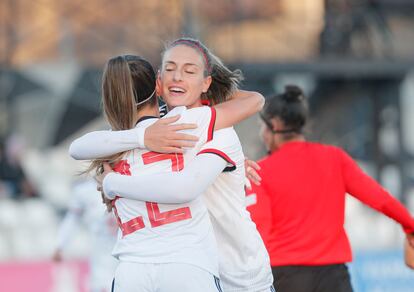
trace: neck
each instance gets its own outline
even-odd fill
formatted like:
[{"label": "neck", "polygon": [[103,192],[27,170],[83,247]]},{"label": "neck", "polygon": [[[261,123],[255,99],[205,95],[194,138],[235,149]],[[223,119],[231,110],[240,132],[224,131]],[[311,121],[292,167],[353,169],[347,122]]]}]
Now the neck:
[{"label": "neck", "polygon": [[147,105],[142,108],[138,109],[135,114],[134,120],[134,124],[136,124],[139,119],[146,116],[152,116],[159,117],[160,115],[158,106],[151,106]]},{"label": "neck", "polygon": [[199,99],[194,103],[191,105],[187,106],[188,109],[189,107],[189,109],[203,106],[202,101],[201,103],[201,98]]},{"label": "neck", "polygon": [[[186,106],[187,109],[189,109],[203,106],[203,103],[202,105],[201,100],[197,101],[196,103],[189,105],[183,105],[181,106]],[[170,111],[175,108],[167,104],[168,111]]]},{"label": "neck", "polygon": [[272,153],[276,151],[282,147],[284,145],[291,142],[302,142],[307,140],[303,134],[299,134],[289,139],[281,139],[278,141],[274,141],[272,149],[269,151]]},{"label": "neck", "polygon": [[283,145],[287,143],[292,142],[304,141],[306,140],[303,134],[299,134],[295,136],[290,139],[284,140],[281,142],[281,145]]}]

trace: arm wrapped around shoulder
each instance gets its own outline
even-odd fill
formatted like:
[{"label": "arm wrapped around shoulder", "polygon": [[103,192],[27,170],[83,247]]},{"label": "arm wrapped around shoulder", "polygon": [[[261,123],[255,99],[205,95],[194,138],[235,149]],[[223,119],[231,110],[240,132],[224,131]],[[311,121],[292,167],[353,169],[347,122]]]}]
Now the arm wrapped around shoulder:
[{"label": "arm wrapped around shoulder", "polygon": [[214,181],[226,166],[226,161],[215,155],[211,154],[199,155],[181,171],[177,172],[160,173],[151,175],[131,176],[122,175],[115,173],[111,173],[106,176],[103,181],[103,188],[106,198],[113,199],[116,195],[124,198],[168,204],[186,203],[195,199],[205,191]]}]

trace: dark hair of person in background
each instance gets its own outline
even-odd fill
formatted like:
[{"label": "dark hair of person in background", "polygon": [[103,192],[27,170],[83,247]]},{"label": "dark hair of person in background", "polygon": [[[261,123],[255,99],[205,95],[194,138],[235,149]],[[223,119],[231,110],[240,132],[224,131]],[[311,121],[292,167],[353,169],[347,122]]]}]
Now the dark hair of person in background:
[{"label": "dark hair of person in background", "polygon": [[[274,134],[279,133],[284,135],[285,140],[289,140],[293,135],[302,134],[308,118],[309,113],[307,101],[304,94],[300,88],[292,85],[285,86],[285,92],[281,94],[275,95],[268,98],[263,110],[260,114],[261,117],[268,127]],[[271,122],[273,118],[279,119],[283,123],[284,129],[282,130],[275,130]]]},{"label": "dark hair of person in background", "polygon": [[301,89],[296,86],[286,86],[285,92],[269,97],[261,114],[262,123],[261,130],[261,137],[270,154],[259,162],[261,179],[261,186],[256,187],[256,211],[261,205],[261,213],[267,216],[258,217],[254,212],[250,213],[253,218],[271,218],[266,221],[256,221],[256,227],[261,230],[269,251],[275,282],[275,286],[278,291],[316,292],[353,291],[346,263],[352,261],[351,247],[344,227],[345,219],[345,199],[348,194],[399,223],[403,229],[410,244],[414,247],[414,219],[406,208],[380,185],[363,171],[349,154],[339,147],[315,142],[308,142],[303,134],[309,116],[307,101]]}]

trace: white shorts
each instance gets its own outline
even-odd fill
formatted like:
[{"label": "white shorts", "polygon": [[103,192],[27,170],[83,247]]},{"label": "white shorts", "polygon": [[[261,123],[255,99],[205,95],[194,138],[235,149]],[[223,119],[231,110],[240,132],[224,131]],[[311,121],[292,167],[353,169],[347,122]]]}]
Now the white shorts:
[{"label": "white shorts", "polygon": [[111,283],[115,273],[116,268],[118,264],[118,260],[117,260],[108,253],[107,254],[92,258],[90,262],[90,292],[111,292]]},{"label": "white shorts", "polygon": [[209,272],[193,265],[176,263],[150,264],[127,262],[120,262],[116,270],[112,292],[192,292],[196,291],[211,292],[222,292],[220,285],[219,279]]}]

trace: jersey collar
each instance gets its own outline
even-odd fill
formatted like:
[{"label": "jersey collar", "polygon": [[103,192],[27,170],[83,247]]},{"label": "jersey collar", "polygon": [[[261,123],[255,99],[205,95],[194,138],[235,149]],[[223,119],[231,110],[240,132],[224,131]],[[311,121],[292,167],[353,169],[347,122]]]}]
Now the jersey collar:
[{"label": "jersey collar", "polygon": [[135,125],[135,126],[139,124],[140,122],[151,119],[157,119],[160,117],[152,116],[144,116],[139,119],[138,120]]}]

